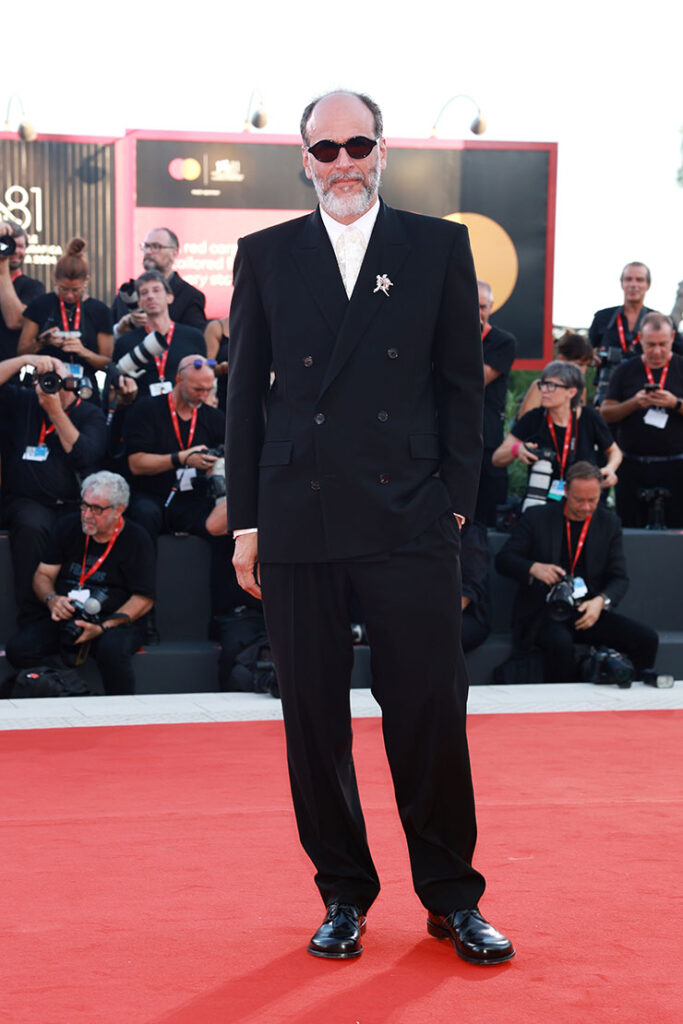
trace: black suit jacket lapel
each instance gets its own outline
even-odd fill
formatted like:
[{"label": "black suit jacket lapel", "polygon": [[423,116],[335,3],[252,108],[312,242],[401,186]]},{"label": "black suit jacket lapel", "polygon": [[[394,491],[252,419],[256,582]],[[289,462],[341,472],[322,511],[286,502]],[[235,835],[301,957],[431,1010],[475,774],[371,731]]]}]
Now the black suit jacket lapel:
[{"label": "black suit jacket lapel", "polygon": [[320,394],[324,392],[339,373],[361,340],[373,319],[380,313],[386,303],[391,301],[391,287],[388,296],[380,291],[375,292],[377,275],[385,275],[395,284],[400,278],[400,272],[410,251],[410,245],[398,215],[382,202],[351,299],[347,303],[347,308],[323,382]]},{"label": "black suit jacket lapel", "polygon": [[305,222],[292,251],[292,256],[304,279],[313,299],[335,336],[338,334],[349,304],[339,270],[336,258],[318,209]]}]

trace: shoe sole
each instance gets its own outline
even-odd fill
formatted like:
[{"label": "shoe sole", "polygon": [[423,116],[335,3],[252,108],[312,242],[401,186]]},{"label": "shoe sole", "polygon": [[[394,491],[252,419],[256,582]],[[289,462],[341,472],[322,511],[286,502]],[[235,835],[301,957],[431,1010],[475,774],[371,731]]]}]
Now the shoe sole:
[{"label": "shoe sole", "polygon": [[427,930],[430,935],[441,941],[448,938],[451,941],[458,956],[468,963],[484,966],[492,966],[504,963],[508,961],[514,957],[516,952],[514,948],[509,952],[501,956],[485,958],[479,958],[469,955],[460,948],[449,930],[427,919]]}]

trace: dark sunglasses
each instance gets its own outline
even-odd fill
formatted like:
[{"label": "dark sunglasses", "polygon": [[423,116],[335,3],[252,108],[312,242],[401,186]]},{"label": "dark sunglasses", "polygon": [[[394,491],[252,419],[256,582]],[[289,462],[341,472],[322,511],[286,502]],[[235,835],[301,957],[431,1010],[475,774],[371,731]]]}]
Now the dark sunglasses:
[{"label": "dark sunglasses", "polygon": [[307,150],[318,162],[329,163],[337,159],[339,152],[343,147],[351,158],[355,160],[362,159],[368,156],[376,145],[378,140],[373,140],[363,136],[355,136],[341,143],[328,140],[319,141]]}]

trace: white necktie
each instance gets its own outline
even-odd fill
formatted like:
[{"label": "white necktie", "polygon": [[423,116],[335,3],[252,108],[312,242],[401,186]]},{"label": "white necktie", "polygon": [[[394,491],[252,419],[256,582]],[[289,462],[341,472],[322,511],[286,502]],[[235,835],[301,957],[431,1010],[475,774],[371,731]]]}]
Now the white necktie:
[{"label": "white necktie", "polygon": [[350,226],[338,237],[335,247],[335,251],[342,278],[348,297],[351,297],[364,257],[366,246],[364,235],[359,229]]}]

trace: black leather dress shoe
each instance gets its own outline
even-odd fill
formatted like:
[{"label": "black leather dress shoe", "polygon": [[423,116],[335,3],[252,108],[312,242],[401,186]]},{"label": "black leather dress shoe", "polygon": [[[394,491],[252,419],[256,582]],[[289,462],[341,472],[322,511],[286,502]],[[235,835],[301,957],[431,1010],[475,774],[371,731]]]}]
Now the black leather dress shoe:
[{"label": "black leather dress shoe", "polygon": [[336,902],[329,905],[323,922],[311,939],[307,949],[312,955],[325,958],[342,959],[357,957],[363,952],[360,939],[366,928],[366,916],[354,905]]},{"label": "black leather dress shoe", "polygon": [[459,956],[470,963],[489,965],[499,964],[511,959],[515,954],[515,950],[510,941],[484,919],[477,908],[455,911],[444,917],[428,911],[427,926],[428,933],[438,939],[451,939]]}]

